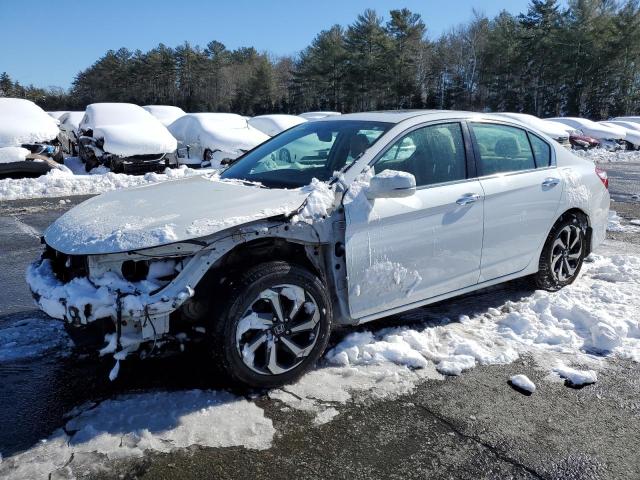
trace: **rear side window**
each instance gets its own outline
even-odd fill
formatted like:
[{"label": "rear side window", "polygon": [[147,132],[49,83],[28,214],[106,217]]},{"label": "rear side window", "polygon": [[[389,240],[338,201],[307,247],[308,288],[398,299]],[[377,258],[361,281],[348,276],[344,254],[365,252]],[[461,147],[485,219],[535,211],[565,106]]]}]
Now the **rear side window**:
[{"label": "rear side window", "polygon": [[540,138],[533,134],[529,133],[529,137],[534,154],[537,168],[541,168],[550,166],[551,162],[551,156],[550,145],[546,142]]},{"label": "rear side window", "polygon": [[526,132],[520,128],[496,124],[471,123],[471,127],[477,144],[480,156],[478,167],[482,176],[533,169],[535,168],[534,156]]},{"label": "rear side window", "polygon": [[460,123],[448,123],[421,127],[410,132],[394,143],[374,165],[375,174],[387,169],[406,172],[414,175],[417,187],[466,179],[466,157],[462,132]]}]

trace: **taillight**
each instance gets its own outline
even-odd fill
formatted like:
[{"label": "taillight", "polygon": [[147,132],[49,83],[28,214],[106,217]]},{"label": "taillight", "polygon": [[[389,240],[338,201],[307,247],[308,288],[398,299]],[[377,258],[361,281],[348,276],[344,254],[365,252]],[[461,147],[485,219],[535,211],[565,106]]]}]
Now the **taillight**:
[{"label": "taillight", "polygon": [[604,186],[608,189],[609,185],[609,183],[608,176],[606,171],[596,166],[595,168],[595,172],[602,182]]}]

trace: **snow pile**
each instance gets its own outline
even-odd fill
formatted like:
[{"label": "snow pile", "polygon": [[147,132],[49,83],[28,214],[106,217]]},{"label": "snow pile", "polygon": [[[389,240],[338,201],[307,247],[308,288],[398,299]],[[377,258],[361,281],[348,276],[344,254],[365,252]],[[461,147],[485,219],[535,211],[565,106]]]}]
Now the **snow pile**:
[{"label": "snow pile", "polygon": [[[71,169],[55,169],[37,178],[7,179],[0,180],[0,201],[31,198],[54,197],[77,195],[94,195],[117,189],[134,187],[203,174],[204,170],[194,170],[183,166],[177,169],[165,169],[165,173],[148,173],[143,176],[137,176],[113,173],[98,169],[94,169],[90,175],[75,175]],[[67,163],[74,166],[74,158]]]},{"label": "snow pile", "polygon": [[58,134],[59,130],[57,121],[32,102],[27,100],[14,98],[0,98],[0,147],[18,146],[29,143],[39,143],[49,141],[55,138]]},{"label": "snow pile", "polygon": [[187,114],[180,108],[175,106],[161,105],[149,105],[141,107],[150,113],[162,123],[166,127],[167,127],[176,120]]},{"label": "snow pile", "polygon": [[5,459],[0,464],[0,477],[19,479],[50,478],[73,478],[80,472],[103,472],[108,471],[109,462],[117,459],[142,456],[145,451],[168,452],[193,445],[212,447],[242,446],[246,448],[260,450],[270,448],[275,432],[271,420],[265,417],[262,409],[240,397],[221,391],[190,390],[192,391],[163,392],[125,395],[97,404],[87,404],[73,412],[64,429],[58,430],[46,440],[27,451]]},{"label": "snow pile", "polygon": [[579,370],[565,366],[558,366],[552,370],[562,378],[566,380],[570,385],[577,386],[592,384],[597,382],[597,373],[593,370]]},{"label": "snow pile", "polygon": [[588,150],[572,150],[573,153],[578,156],[592,161],[596,163],[608,163],[631,162],[640,162],[640,151],[624,151],[622,150],[614,152],[610,152],[602,148],[595,148]]},{"label": "snow pile", "polygon": [[0,363],[29,359],[44,356],[64,356],[69,353],[72,343],[66,334],[62,322],[52,320],[48,318],[20,318],[3,324],[0,328]]},{"label": "snow pile", "polygon": [[322,182],[315,178],[313,178],[311,183],[300,190],[308,195],[302,209],[291,219],[294,223],[300,221],[311,223],[315,221],[326,217],[330,213],[335,201],[335,192],[326,182]]},{"label": "snow pile", "polygon": [[640,232],[640,225],[634,222],[638,221],[632,221],[627,224],[623,223],[623,218],[617,215],[617,211],[609,210],[608,220],[607,231],[614,232],[627,233],[631,233]]},{"label": "snow pile", "polygon": [[26,156],[30,154],[29,150],[21,147],[0,147],[0,164],[5,163],[20,162],[26,160]]},{"label": "snow pile", "polygon": [[93,138],[105,140],[102,149],[106,152],[125,157],[139,155],[167,153],[174,152],[178,146],[176,140],[162,123],[147,111],[136,105],[125,103],[97,103],[88,105],[79,126],[80,130],[93,130]]},{"label": "snow pile", "polygon": [[514,386],[523,391],[531,393],[534,393],[536,389],[536,386],[526,375],[520,374],[510,377],[510,383]]}]

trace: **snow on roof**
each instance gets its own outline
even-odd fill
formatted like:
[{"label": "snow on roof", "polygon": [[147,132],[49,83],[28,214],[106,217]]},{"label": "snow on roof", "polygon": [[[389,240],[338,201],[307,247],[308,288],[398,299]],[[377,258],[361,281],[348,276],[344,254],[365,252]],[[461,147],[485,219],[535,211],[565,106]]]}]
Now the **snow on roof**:
[{"label": "snow on roof", "polygon": [[96,103],[88,106],[79,127],[84,130],[92,129],[94,138],[102,138],[104,142],[103,151],[121,156],[126,156],[167,153],[175,151],[177,147],[177,142],[162,123],[147,111],[137,105],[125,103]]},{"label": "snow on roof", "polygon": [[555,122],[545,121],[533,115],[521,113],[503,112],[496,112],[495,115],[496,115],[516,120],[553,138],[566,138],[568,135],[565,128],[559,126]]},{"label": "snow on roof", "polygon": [[174,121],[187,113],[180,108],[175,106],[165,105],[148,105],[141,107],[150,113],[160,121],[163,125],[167,126],[174,122]]},{"label": "snow on roof", "polygon": [[53,118],[57,120],[59,120],[61,116],[68,112],[66,111],[47,111],[46,113]]},{"label": "snow on roof", "polygon": [[248,122],[246,118],[237,114],[229,113],[205,112],[187,114],[198,120],[201,125],[215,125],[218,127],[222,125],[227,128],[233,129],[236,128],[247,128]]},{"label": "snow on roof", "polygon": [[306,119],[294,115],[278,114],[271,115],[263,115],[251,118],[248,121],[249,125],[270,136],[274,136],[294,126],[307,121]]},{"label": "snow on roof", "polygon": [[24,99],[10,98],[0,98],[0,147],[13,146],[19,146],[26,143],[34,143],[45,142],[54,139],[57,135],[59,131],[56,119],[48,115],[39,107],[32,102]]},{"label": "snow on roof", "polygon": [[312,112],[305,112],[300,114],[299,116],[307,120],[315,120],[331,116],[338,116],[342,114],[340,112],[326,111],[314,111]]}]

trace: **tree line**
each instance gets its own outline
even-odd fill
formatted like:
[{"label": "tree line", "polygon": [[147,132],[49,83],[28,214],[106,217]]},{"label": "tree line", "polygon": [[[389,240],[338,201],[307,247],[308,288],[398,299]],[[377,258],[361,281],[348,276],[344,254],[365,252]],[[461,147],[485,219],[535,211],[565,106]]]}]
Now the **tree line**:
[{"label": "tree line", "polygon": [[295,56],[277,57],[248,46],[229,51],[222,42],[213,40],[204,48],[186,43],[175,48],[161,44],[148,52],[126,50],[110,51],[77,75],[70,89],[24,87],[4,73],[0,77],[0,95],[30,98],[46,109],[82,109],[89,103],[104,101],[177,105],[188,111],[230,111],[247,115],[281,112],[292,113],[313,110],[359,111],[384,109],[423,108],[525,112],[539,116],[572,115],[597,118],[640,113],[640,0],[569,0],[565,7],[556,0],[532,0],[526,12],[516,15],[503,11],[492,19],[474,11],[470,21],[452,28],[437,39],[428,39],[425,19],[408,9],[390,10],[387,19],[368,8],[347,27],[336,25],[319,33],[308,47]]}]

